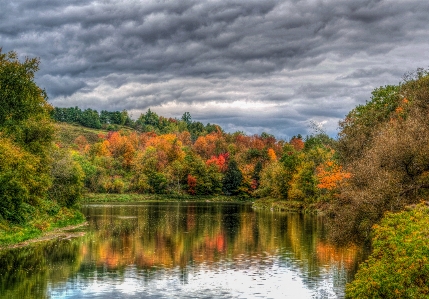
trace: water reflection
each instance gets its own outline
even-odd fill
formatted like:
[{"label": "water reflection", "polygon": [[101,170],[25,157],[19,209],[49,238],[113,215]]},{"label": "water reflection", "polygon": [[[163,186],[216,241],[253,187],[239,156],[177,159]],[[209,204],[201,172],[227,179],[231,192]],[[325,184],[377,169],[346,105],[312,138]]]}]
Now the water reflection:
[{"label": "water reflection", "polygon": [[325,242],[323,219],[315,216],[290,213],[286,214],[252,210],[249,204],[189,203],[161,203],[98,205],[87,205],[83,210],[90,224],[86,236],[72,240],[53,242],[21,249],[0,252],[1,286],[0,297],[11,298],[342,298],[345,283],[351,279],[365,253],[361,247],[338,248]]}]

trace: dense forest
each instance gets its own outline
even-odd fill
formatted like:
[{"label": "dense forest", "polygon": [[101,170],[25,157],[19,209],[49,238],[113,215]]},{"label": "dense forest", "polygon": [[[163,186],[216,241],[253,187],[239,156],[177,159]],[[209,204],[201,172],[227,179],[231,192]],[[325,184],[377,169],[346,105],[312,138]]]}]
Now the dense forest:
[{"label": "dense forest", "polygon": [[54,108],[52,116],[55,120],[83,125],[93,128],[104,128],[109,131],[98,131],[98,136],[80,135],[72,140],[56,143],[59,148],[70,149],[75,161],[79,163],[85,174],[85,188],[91,192],[121,193],[126,192],[149,193],[162,193],[174,195],[234,195],[240,198],[257,197],[270,197],[282,200],[316,202],[334,193],[335,184],[348,176],[336,162],[334,147],[335,141],[322,133],[303,138],[299,135],[286,142],[266,133],[259,135],[248,136],[242,132],[226,133],[218,125],[208,124],[192,121],[191,115],[186,111],[180,119],[164,118],[149,110],[135,121],[131,120],[126,111],[107,112],[88,109],[83,111],[77,107],[71,108]]}]

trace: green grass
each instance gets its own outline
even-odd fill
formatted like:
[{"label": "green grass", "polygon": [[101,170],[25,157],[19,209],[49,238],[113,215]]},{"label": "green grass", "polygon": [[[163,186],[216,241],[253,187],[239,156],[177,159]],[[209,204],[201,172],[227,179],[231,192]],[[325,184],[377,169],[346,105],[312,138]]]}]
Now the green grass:
[{"label": "green grass", "polygon": [[79,125],[74,125],[60,122],[56,124],[57,131],[55,139],[60,142],[63,146],[70,147],[74,142],[76,138],[82,135],[86,138],[89,143],[94,143],[98,141],[98,134],[105,134],[108,132],[104,130],[99,130],[87,128]]},{"label": "green grass", "polygon": [[[57,129],[55,141],[56,140],[64,146],[69,147],[73,145],[76,138],[80,136],[84,136],[90,145],[91,144],[96,143],[99,139],[98,135],[100,134],[104,135],[108,133],[108,130],[102,129],[97,129],[89,128],[76,124],[70,124],[61,122],[57,122],[55,125]],[[121,131],[125,131],[130,132],[135,130],[128,127],[122,126],[117,126]]]},{"label": "green grass", "polygon": [[29,225],[27,226],[10,226],[6,225],[2,225],[2,229],[0,229],[0,248],[4,246],[20,243],[27,240],[39,237],[42,234],[41,230]]},{"label": "green grass", "polygon": [[314,205],[301,201],[292,201],[275,199],[275,198],[266,197],[266,198],[257,199],[253,204],[253,208],[258,209],[269,209],[274,211],[289,212],[297,212],[314,213],[318,212]]},{"label": "green grass", "polygon": [[0,248],[3,247],[20,243],[28,240],[37,238],[41,236],[45,233],[55,229],[82,223],[86,220],[84,216],[80,211],[63,208],[55,215],[49,217],[44,214],[35,218],[23,225],[14,225],[4,221],[0,222]]}]

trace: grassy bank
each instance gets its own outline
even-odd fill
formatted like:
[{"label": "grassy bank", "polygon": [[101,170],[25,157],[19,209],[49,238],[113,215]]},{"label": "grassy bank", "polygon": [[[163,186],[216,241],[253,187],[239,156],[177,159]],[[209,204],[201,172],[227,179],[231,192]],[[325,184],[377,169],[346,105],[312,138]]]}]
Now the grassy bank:
[{"label": "grassy bank", "polygon": [[276,199],[268,197],[259,199],[254,201],[253,206],[256,209],[267,209],[275,211],[291,212],[317,213],[317,207],[313,204],[309,204],[305,202],[301,201],[289,201]]},{"label": "grassy bank", "polygon": [[185,195],[153,194],[145,194],[127,193],[121,194],[99,193],[91,193],[85,195],[81,203],[90,203],[113,202],[134,202],[157,201],[198,201],[221,202],[236,202],[251,201],[251,198],[247,199],[239,198],[241,197],[231,196],[218,195],[212,196],[201,196]]},{"label": "grassy bank", "polygon": [[31,239],[38,238],[51,231],[57,229],[86,222],[83,214],[76,210],[64,208],[61,208],[55,216],[47,216],[45,215],[37,217],[37,214],[34,218],[23,225],[14,225],[5,221],[0,221],[0,249],[12,245],[21,243]]}]

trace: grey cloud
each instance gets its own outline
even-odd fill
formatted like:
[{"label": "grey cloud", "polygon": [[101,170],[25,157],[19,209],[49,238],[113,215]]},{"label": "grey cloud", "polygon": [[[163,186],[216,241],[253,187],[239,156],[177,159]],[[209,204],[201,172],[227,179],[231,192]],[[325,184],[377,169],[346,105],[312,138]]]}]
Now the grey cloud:
[{"label": "grey cloud", "polygon": [[54,97],[61,96],[69,96],[73,94],[77,91],[87,86],[87,84],[81,80],[68,77],[62,77],[56,76],[46,75],[37,80],[40,86],[45,86],[48,91],[50,96]]},{"label": "grey cloud", "polygon": [[[398,83],[402,74],[419,66],[429,66],[429,59],[421,54],[428,51],[429,26],[427,14],[429,2],[416,0],[404,1],[397,0],[315,1],[272,0],[266,1],[140,1],[24,0],[4,3],[0,12],[0,45],[4,51],[15,50],[21,55],[40,57],[42,64],[36,81],[47,90],[51,103],[62,106],[77,105],[99,109],[140,111],[151,107],[166,108],[181,104],[195,111],[196,117],[225,125],[229,128],[248,128],[249,132],[261,128],[277,132],[281,136],[289,135],[291,130],[308,132],[305,124],[311,119],[326,121],[330,134],[335,135],[336,122],[356,105],[370,98],[370,90],[381,85]],[[268,118],[261,120],[257,115],[247,116],[245,110],[217,113],[198,108],[212,102],[226,107],[235,101],[274,105],[284,117],[262,114]]]}]

